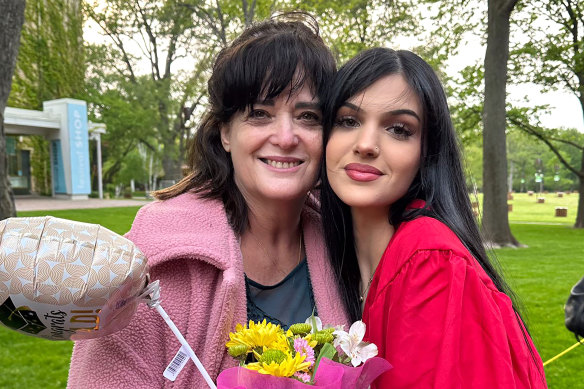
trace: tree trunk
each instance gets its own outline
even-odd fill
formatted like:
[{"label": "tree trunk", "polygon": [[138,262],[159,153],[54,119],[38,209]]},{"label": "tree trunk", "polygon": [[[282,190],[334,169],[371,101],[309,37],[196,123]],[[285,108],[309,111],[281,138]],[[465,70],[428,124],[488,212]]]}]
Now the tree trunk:
[{"label": "tree trunk", "polygon": [[24,20],[25,0],[0,0],[0,114],[0,220],[16,215],[14,204],[13,194],[8,179],[8,175],[6,143],[4,124],[4,113],[9,94],[11,89],[12,77],[17,57],[21,30]]},{"label": "tree trunk", "polygon": [[507,203],[507,189],[506,128],[506,91],[507,65],[509,54],[509,45],[510,15],[515,5],[517,0],[488,0],[488,15],[487,48],[485,58],[485,96],[483,116],[484,131],[483,136],[483,209],[482,228],[486,239],[495,246],[517,246],[518,242],[513,236],[509,227]]},{"label": "tree trunk", "polygon": [[575,224],[573,228],[584,228],[584,149],[582,155],[581,167],[580,171],[579,180],[578,197],[579,195],[578,204],[577,215]]}]

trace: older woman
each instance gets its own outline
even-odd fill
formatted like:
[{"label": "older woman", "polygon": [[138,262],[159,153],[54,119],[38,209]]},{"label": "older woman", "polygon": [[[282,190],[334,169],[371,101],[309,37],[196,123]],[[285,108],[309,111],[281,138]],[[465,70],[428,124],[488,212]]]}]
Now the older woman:
[{"label": "older woman", "polygon": [[[325,252],[317,208],[309,193],[317,178],[322,150],[322,134],[320,100],[335,72],[334,58],[319,36],[315,25],[301,20],[278,19],[263,22],[251,27],[218,55],[208,85],[209,109],[198,129],[190,153],[191,174],[174,186],[155,194],[159,200],[140,210],[128,235],[148,257],[151,268],[151,278],[160,280],[163,304],[212,377],[237,363],[226,353],[225,342],[237,323],[263,319],[285,326],[304,320],[315,310],[325,323],[345,324],[347,320]],[[127,329],[106,338],[76,342],[68,383],[70,388],[94,388],[203,387],[204,381],[193,364],[188,364],[173,384],[163,377],[163,371],[181,347],[158,316],[143,305]]]}]

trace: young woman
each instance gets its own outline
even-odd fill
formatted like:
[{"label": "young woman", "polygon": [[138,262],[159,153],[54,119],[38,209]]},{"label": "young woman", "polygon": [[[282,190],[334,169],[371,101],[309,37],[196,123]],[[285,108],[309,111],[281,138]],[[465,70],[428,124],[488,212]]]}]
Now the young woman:
[{"label": "young woman", "polygon": [[324,136],[326,156],[323,166],[322,212],[326,240],[346,307],[353,321],[362,315],[367,327],[366,339],[378,345],[380,355],[392,364],[394,368],[377,379],[374,388],[546,388],[541,360],[515,307],[508,287],[489,261],[474,218],[466,189],[456,137],[443,88],[431,67],[412,52],[376,48],[360,53],[340,69],[328,97],[325,112]]}]

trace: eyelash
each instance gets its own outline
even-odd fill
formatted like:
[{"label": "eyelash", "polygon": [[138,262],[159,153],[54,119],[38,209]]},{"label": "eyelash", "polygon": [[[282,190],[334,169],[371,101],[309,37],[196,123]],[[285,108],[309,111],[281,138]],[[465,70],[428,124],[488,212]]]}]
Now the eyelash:
[{"label": "eyelash", "polygon": [[[258,109],[253,109],[255,110],[250,110],[248,117],[250,119],[262,119],[269,116],[269,115],[266,111]],[[261,114],[264,116],[259,117],[256,115]]]},{"label": "eyelash", "polygon": [[[411,130],[410,130],[408,125],[404,123],[398,122],[390,125],[390,126],[384,129],[398,139],[407,139],[415,133]],[[355,128],[361,126],[358,120],[350,116],[345,116],[336,119],[334,123],[334,127]],[[398,132],[395,132],[397,128]]]},{"label": "eyelash", "polygon": [[300,120],[312,122],[315,124],[321,124],[321,117],[317,113],[310,111],[306,111],[301,113],[298,117]]},{"label": "eyelash", "polygon": [[[389,127],[388,130],[393,129],[393,135],[397,137],[399,139],[406,139],[412,136],[413,132],[409,129],[407,125],[403,123],[396,123]],[[396,133],[394,129],[399,129],[402,133],[400,134]]]},{"label": "eyelash", "polygon": [[[321,117],[317,113],[310,111],[305,111],[300,113],[296,118],[305,122],[309,122],[320,125],[321,123]],[[247,117],[252,120],[255,119],[261,120],[270,117],[270,115],[267,111],[259,109],[255,109],[250,111]]]},{"label": "eyelash", "polygon": [[[354,118],[349,116],[346,116],[335,119],[334,126],[336,126],[348,128],[353,128],[358,127],[358,121]],[[350,120],[353,124],[347,124]]]}]

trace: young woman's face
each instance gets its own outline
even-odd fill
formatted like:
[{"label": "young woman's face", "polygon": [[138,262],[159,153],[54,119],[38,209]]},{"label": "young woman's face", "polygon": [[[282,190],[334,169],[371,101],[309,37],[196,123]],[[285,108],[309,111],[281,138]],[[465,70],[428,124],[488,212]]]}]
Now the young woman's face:
[{"label": "young woman's face", "polygon": [[409,86],[402,75],[396,74],[383,77],[361,92],[347,100],[337,112],[333,129],[326,147],[327,176],[333,190],[344,203],[355,208],[380,208],[389,209],[393,203],[405,195],[419,169],[421,149],[422,121],[422,110],[416,95]]},{"label": "young woman's face", "polygon": [[312,94],[308,85],[304,85],[302,89],[289,96],[289,90],[285,90],[275,99],[255,102],[252,110],[236,113],[228,124],[221,129],[221,137],[224,149],[230,153],[234,168],[234,180],[246,200],[258,203],[271,200],[294,200],[302,198],[315,184],[322,152],[322,117],[317,98]]}]

